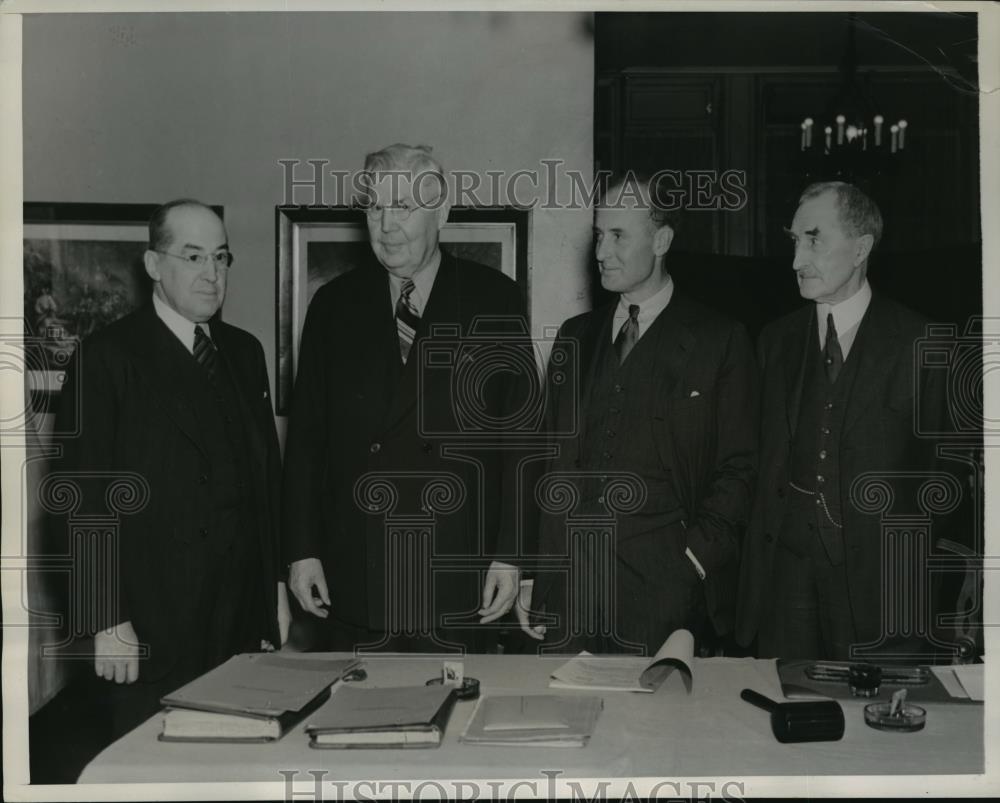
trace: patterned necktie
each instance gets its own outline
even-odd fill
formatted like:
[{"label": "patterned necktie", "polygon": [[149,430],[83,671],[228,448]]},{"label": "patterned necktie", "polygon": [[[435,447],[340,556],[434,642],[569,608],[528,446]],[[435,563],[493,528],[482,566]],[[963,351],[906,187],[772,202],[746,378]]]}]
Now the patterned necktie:
[{"label": "patterned necktie", "polygon": [[206,371],[210,377],[214,378],[216,373],[218,357],[217,352],[217,348],[212,340],[205,332],[201,325],[196,325],[193,353],[196,360]]},{"label": "patterned necktie", "polygon": [[622,326],[614,342],[614,346],[618,355],[620,364],[624,362],[630,352],[637,342],[639,334],[638,316],[640,308],[639,305],[631,304],[629,307],[629,317]]},{"label": "patterned necktie", "polygon": [[420,321],[420,317],[412,300],[411,295],[414,289],[414,282],[410,279],[406,279],[403,284],[400,296],[396,303],[395,314],[397,331],[402,362],[406,364]]},{"label": "patterned necktie", "polygon": [[843,365],[844,360],[842,351],[836,330],[832,313],[830,312],[827,319],[827,330],[824,351],[824,359],[827,377],[831,383],[835,383]]}]

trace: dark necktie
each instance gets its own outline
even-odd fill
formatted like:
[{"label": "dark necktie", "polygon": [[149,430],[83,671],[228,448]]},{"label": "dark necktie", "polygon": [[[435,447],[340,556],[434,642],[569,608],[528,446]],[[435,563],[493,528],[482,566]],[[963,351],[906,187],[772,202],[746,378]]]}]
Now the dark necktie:
[{"label": "dark necktie", "polygon": [[615,340],[614,344],[619,360],[620,364],[623,363],[638,340],[639,334],[638,316],[640,308],[639,305],[631,304],[629,307],[629,317],[622,326]]},{"label": "dark necktie", "polygon": [[420,321],[420,317],[412,300],[411,295],[414,289],[414,282],[410,279],[406,279],[403,284],[400,296],[396,303],[395,314],[397,331],[402,362],[406,364]]},{"label": "dark necktie", "polygon": [[208,336],[200,325],[196,325],[193,353],[196,360],[206,371],[210,377],[214,378],[216,373],[218,359],[217,348],[211,338]]},{"label": "dark necktie", "polygon": [[843,365],[844,359],[834,322],[834,318],[832,313],[828,313],[826,338],[824,350],[824,359],[827,377],[831,383],[835,383]]}]

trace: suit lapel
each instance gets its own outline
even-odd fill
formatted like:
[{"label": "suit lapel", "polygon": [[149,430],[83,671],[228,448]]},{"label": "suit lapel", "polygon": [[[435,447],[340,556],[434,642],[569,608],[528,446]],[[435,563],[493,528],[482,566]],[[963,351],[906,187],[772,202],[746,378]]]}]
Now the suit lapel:
[{"label": "suit lapel", "polygon": [[686,297],[675,288],[674,293],[668,305],[655,320],[636,346],[637,349],[648,339],[647,345],[656,347],[660,369],[662,369],[661,386],[667,396],[672,397],[678,387],[678,382],[695,347],[696,339],[689,325],[697,315],[687,301]]},{"label": "suit lapel", "polygon": [[158,317],[151,303],[139,312],[140,334],[129,346],[137,358],[137,366],[146,381],[158,391],[153,394],[154,401],[159,403],[166,414],[187,437],[207,456],[204,443],[203,428],[191,392],[192,382],[196,377],[194,371],[201,369],[177,338]]},{"label": "suit lapel", "polygon": [[262,390],[257,384],[250,362],[246,359],[249,355],[237,347],[224,324],[216,324],[211,327],[213,336],[222,357],[220,364],[228,371],[235,390],[241,412],[242,420],[246,422],[245,428],[252,452],[252,470],[257,471],[263,466],[266,447],[262,439],[262,432],[258,424],[259,411],[264,399],[260,397]]},{"label": "suit lapel", "polygon": [[847,360],[858,359],[859,363],[845,412],[844,427],[845,434],[858,421],[884,388],[886,383],[887,370],[900,350],[900,334],[895,321],[883,304],[878,294],[874,292],[869,307],[861,322]]},{"label": "suit lapel", "polygon": [[785,408],[789,435],[794,436],[798,422],[809,348],[818,348],[818,332],[816,321],[815,305],[810,303],[802,308],[801,313],[793,319],[785,335],[782,347],[783,351],[781,358],[785,373],[786,404]]}]

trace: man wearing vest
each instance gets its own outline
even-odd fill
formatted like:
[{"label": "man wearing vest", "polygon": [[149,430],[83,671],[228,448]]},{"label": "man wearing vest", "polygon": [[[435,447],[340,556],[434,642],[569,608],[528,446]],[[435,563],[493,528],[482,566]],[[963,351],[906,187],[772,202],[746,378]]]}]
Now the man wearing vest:
[{"label": "man wearing vest", "polygon": [[[613,485],[624,471],[638,478],[645,498],[640,508],[617,516],[613,544],[580,550],[570,559],[591,564],[583,573],[597,581],[588,590],[568,581],[569,572],[539,570],[531,608],[558,615],[559,627],[523,626],[528,634],[569,651],[613,652],[643,650],[652,654],[676,628],[688,628],[698,636],[729,633],[733,625],[740,531],[748,516],[756,468],[756,370],[752,346],[742,326],[686,297],[669,276],[667,256],[676,228],[675,215],[660,203],[648,179],[631,174],[611,184],[595,214],[596,255],[603,287],[618,294],[611,303],[564,322],[557,337],[576,342],[581,377],[579,398],[550,381],[550,432],[563,432],[575,406],[580,412],[579,436],[563,440],[546,476],[572,476],[581,502],[572,515],[605,514]],[[565,515],[541,515],[538,533],[541,562],[571,554]],[[583,606],[614,627],[581,628],[575,606]]]},{"label": "man wearing vest", "polygon": [[914,341],[925,333],[925,319],[871,289],[867,279],[869,256],[881,237],[882,219],[877,205],[857,187],[843,182],[827,182],[809,186],[802,195],[789,231],[795,246],[793,267],[802,297],[813,302],[765,327],[757,347],[762,373],[761,472],[742,565],[738,641],[748,646],[757,635],[759,656],[850,660],[852,645],[876,642],[881,634],[882,570],[879,516],[864,513],[850,502],[851,483],[864,472],[918,471],[932,467],[929,448],[915,437],[914,392],[923,393],[924,411],[939,404],[940,393],[914,374]]},{"label": "man wearing vest", "polygon": [[[284,480],[284,554],[290,566],[290,587],[303,610],[324,620],[322,644],[326,649],[446,652],[463,648],[475,652],[489,649],[487,625],[511,610],[517,595],[519,574],[512,562],[517,549],[510,506],[503,506],[505,478],[509,478],[502,449],[476,447],[475,435],[447,423],[464,401],[454,389],[455,353],[472,366],[478,353],[462,346],[479,318],[524,327],[523,302],[516,284],[498,270],[452,256],[439,248],[439,235],[449,213],[445,176],[428,147],[396,144],[366,156],[365,212],[374,259],[321,286],[311,301],[304,325],[289,423]],[[511,381],[506,370],[484,388],[480,417],[505,421]],[[442,342],[435,332],[450,331],[442,361],[422,363],[423,346]],[[428,494],[429,482],[443,482],[456,491],[453,504],[439,494]],[[365,495],[378,482],[378,499]],[[393,501],[380,509],[379,499]],[[392,525],[406,519],[407,528]]]},{"label": "man wearing vest", "polygon": [[260,650],[264,641],[279,647],[287,635],[288,613],[284,584],[278,580],[278,499],[280,460],[263,351],[255,337],[218,319],[233,259],[224,225],[212,209],[194,200],[177,200],[160,207],[151,218],[144,266],[154,285],[151,302],[86,339],[80,346],[79,373],[71,373],[60,399],[61,432],[78,420],[79,436],[67,438],[60,469],[74,473],[80,490],[80,514],[104,512],[116,481],[124,472],[139,476],[136,498],[149,497],[135,513],[121,515],[115,549],[116,569],[97,589],[89,609],[96,617],[95,670],[108,701],[114,739],[158,711],[159,698],[237,653]]}]

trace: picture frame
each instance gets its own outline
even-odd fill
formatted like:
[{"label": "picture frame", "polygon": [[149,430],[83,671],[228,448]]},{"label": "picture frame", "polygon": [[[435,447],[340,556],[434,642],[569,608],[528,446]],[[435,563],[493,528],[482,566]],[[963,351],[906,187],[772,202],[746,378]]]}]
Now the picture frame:
[{"label": "picture frame", "polygon": [[[372,259],[364,212],[355,206],[277,206],[276,212],[276,346],[277,351],[276,414],[288,415],[301,333],[309,303],[316,290],[328,281]],[[452,207],[440,238],[442,248],[457,257],[476,261],[502,271],[517,283],[524,297],[528,299],[528,248],[530,233],[530,210],[512,206]]]},{"label": "picture frame", "polygon": [[[24,337],[25,380],[34,412],[54,412],[54,404],[78,345],[84,338],[137,308],[149,298],[152,286],[143,266],[143,255],[148,246],[148,223],[158,204],[56,203],[30,202],[23,203]],[[223,217],[223,207],[211,206],[218,216]]]},{"label": "picture frame", "polygon": [[24,316],[23,329],[26,385],[34,412],[54,412],[54,404],[81,339],[133,310],[150,293],[142,263],[142,256],[147,247],[149,218],[158,205],[154,204],[52,203],[29,202],[23,204],[23,226]]}]

